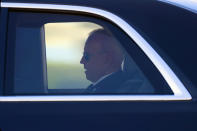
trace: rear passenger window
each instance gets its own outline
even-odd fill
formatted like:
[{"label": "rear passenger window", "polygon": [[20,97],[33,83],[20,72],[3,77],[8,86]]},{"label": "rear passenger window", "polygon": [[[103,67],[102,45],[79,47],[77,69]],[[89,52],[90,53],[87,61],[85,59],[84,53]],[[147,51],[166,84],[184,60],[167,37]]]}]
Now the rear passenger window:
[{"label": "rear passenger window", "polygon": [[63,23],[48,23],[44,25],[46,50],[47,69],[48,75],[48,89],[51,90],[62,91],[61,89],[68,90],[66,91],[75,92],[76,90],[80,91],[79,90],[83,91],[91,82],[86,79],[83,67],[83,65],[79,63],[81,59],[84,51],[84,44],[90,32],[97,29],[101,29],[102,27],[97,24],[90,22],[65,22]]},{"label": "rear passenger window", "polygon": [[9,18],[7,62],[8,66],[6,76],[6,84],[5,95],[47,95],[86,94],[168,94],[172,94],[171,90],[161,75],[152,63],[135,43],[121,30],[115,25],[101,18],[89,15],[69,14],[61,14],[29,12],[11,12]]}]

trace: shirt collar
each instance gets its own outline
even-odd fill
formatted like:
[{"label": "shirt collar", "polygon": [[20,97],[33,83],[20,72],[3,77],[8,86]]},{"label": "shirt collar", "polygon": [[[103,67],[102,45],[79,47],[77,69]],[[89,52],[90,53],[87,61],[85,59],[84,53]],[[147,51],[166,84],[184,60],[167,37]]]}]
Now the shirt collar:
[{"label": "shirt collar", "polygon": [[100,78],[100,79],[93,83],[91,84],[94,86],[104,79],[113,74],[114,72],[111,73],[106,75]]}]

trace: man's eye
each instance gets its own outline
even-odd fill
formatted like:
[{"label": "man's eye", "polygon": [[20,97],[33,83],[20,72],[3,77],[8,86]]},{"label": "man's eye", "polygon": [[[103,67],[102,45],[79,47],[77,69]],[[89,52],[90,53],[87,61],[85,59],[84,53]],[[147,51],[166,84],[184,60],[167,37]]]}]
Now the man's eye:
[{"label": "man's eye", "polygon": [[87,61],[89,61],[89,55],[85,53],[84,54],[84,59]]}]

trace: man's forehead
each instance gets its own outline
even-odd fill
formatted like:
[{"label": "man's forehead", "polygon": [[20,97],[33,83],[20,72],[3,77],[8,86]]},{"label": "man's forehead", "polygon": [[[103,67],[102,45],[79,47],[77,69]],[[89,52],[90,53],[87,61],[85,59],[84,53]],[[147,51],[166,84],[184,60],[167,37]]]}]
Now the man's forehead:
[{"label": "man's forehead", "polygon": [[104,34],[98,33],[93,33],[95,34],[91,34],[88,38],[86,42],[86,45],[93,45],[94,44],[96,46],[102,46],[102,44],[107,43],[105,42],[109,41],[110,38],[108,38],[110,37]]},{"label": "man's forehead", "polygon": [[96,32],[92,34],[88,37],[88,40],[94,40],[92,41],[96,40],[94,41],[103,40],[107,40],[105,39],[109,38],[109,36],[105,34],[100,33],[96,33]]},{"label": "man's forehead", "polygon": [[103,45],[102,40],[96,39],[88,39],[85,44],[85,50],[100,50],[102,47],[102,43]]}]

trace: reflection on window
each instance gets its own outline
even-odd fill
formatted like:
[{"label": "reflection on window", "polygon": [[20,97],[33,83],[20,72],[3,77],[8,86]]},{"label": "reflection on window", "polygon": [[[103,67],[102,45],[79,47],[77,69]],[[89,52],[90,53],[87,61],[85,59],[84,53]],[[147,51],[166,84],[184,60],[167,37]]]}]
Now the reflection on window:
[{"label": "reflection on window", "polygon": [[45,30],[46,52],[47,62],[48,84],[48,89],[79,89],[86,88],[90,83],[91,82],[87,81],[84,73],[83,66],[80,62],[81,57],[82,57],[85,40],[87,39],[89,33],[94,30],[96,29],[103,28],[100,26],[92,23],[86,22],[67,22],[65,23],[49,23],[44,25]]}]

